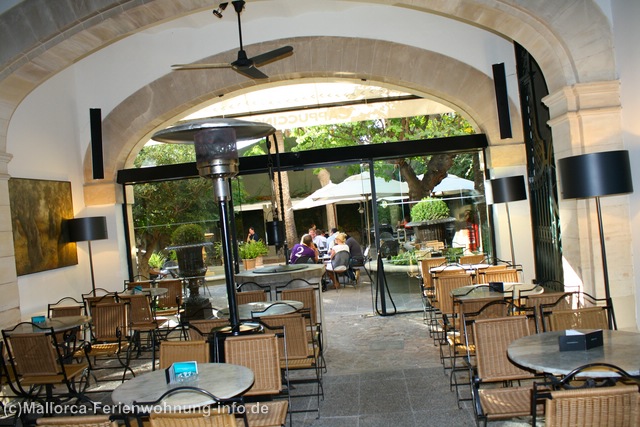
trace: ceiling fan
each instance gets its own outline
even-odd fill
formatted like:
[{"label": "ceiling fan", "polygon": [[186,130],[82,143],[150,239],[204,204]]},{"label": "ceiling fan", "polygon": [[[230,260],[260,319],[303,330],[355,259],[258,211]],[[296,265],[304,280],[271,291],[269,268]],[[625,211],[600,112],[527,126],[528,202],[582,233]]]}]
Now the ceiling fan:
[{"label": "ceiling fan", "polygon": [[[236,60],[230,63],[218,63],[208,64],[204,63],[192,64],[180,64],[172,65],[173,70],[192,70],[207,69],[230,68],[243,75],[249,78],[256,79],[264,79],[269,77],[257,68],[258,67],[279,60],[291,55],[294,47],[286,46],[249,58],[248,57],[243,47],[241,23],[241,13],[244,8],[245,1],[231,1],[237,15],[240,47]],[[222,17],[221,11],[226,8],[227,3],[221,3],[218,9],[213,11],[214,15],[220,18]]]}]

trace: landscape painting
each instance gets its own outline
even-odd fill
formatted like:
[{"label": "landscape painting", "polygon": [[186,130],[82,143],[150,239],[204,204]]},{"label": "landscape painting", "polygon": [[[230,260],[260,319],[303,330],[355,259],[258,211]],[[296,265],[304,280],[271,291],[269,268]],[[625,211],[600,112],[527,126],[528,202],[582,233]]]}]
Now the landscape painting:
[{"label": "landscape painting", "polygon": [[70,182],[14,178],[10,178],[9,183],[9,194],[17,275],[19,276],[73,265],[78,263],[75,243],[69,243],[63,231],[63,221],[73,218],[73,208]]}]

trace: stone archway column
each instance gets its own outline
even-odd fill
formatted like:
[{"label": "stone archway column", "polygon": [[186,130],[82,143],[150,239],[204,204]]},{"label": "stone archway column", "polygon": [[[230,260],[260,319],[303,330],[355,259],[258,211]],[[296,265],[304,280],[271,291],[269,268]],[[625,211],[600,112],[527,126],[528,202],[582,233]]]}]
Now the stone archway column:
[{"label": "stone archway column", "polygon": [[12,157],[9,153],[0,153],[0,295],[2,295],[2,299],[0,299],[0,329],[14,325],[19,322],[21,318],[19,304],[19,291],[17,283],[17,278],[10,209],[8,183],[10,177],[8,173],[8,164]]},{"label": "stone archway column", "polygon": [[[566,87],[542,99],[550,110],[550,125],[553,132],[555,161],[574,155],[623,149],[620,97],[620,85],[618,80],[578,84]],[[562,183],[558,181],[565,287],[570,290],[579,286],[585,291],[600,298],[604,298],[604,281],[596,208],[594,199],[576,200],[562,200]],[[636,328],[635,313],[634,280],[629,204],[628,196],[608,196],[601,198],[604,231],[611,292],[619,328]]]}]

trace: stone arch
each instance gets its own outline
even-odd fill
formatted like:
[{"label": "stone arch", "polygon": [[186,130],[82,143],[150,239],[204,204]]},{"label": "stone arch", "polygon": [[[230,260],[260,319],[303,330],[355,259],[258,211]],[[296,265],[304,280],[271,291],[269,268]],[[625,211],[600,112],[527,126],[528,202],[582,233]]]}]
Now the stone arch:
[{"label": "stone arch", "polygon": [[[132,0],[92,3],[69,3],[60,8],[52,2],[25,0],[0,16],[0,34],[2,39],[11,41],[0,54],[0,101],[4,106],[0,113],[0,153],[5,153],[7,129],[13,112],[28,93],[48,78],[84,56],[130,34],[162,21],[212,7],[208,0],[192,0],[188,2],[175,2],[163,0],[152,0],[142,3]],[[613,42],[609,22],[595,2],[532,2],[525,0],[461,0],[454,2],[446,0],[383,1],[361,0],[437,13],[453,19],[462,20],[502,35],[523,45],[536,59],[542,68],[551,92],[575,83],[614,79]],[[15,22],[22,22],[22,35],[15,31]],[[2,159],[8,163],[10,156],[4,155]]]},{"label": "stone arch", "polygon": [[[290,82],[294,79],[317,78],[346,76],[357,81],[364,79],[382,85],[393,85],[447,104],[471,120],[480,132],[487,134],[490,144],[514,143],[514,140],[500,141],[493,82],[487,75],[463,63],[440,54],[394,43],[376,40],[332,37],[309,37],[271,41],[252,48],[258,51],[267,51],[284,44],[293,46],[296,53],[290,60],[280,61],[263,68],[270,77],[268,85]],[[118,170],[129,166],[138,150],[140,141],[192,109],[215,97],[241,90],[248,90],[262,86],[259,82],[251,81],[229,70],[203,70],[205,71],[172,72],[142,88],[130,96],[103,119],[103,130],[105,177],[114,179]],[[85,155],[85,182],[91,183],[90,152]],[[319,61],[311,52],[331,51],[334,55]],[[514,135],[522,135],[521,124],[517,117],[513,117]],[[220,62],[225,54],[206,58],[207,62]],[[510,110],[517,111],[513,104]]]}]

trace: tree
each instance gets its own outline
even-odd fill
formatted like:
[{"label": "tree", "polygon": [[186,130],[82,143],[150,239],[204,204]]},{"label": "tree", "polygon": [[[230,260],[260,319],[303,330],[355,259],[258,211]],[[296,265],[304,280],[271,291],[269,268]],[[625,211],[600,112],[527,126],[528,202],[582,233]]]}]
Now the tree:
[{"label": "tree", "polygon": [[[148,261],[154,251],[160,250],[169,245],[172,230],[182,223],[198,223],[210,229],[218,218],[217,208],[215,203],[211,181],[203,178],[188,179],[138,184],[134,186],[133,222],[137,249],[138,274],[148,276]],[[134,166],[139,167],[195,162],[195,152],[192,145],[172,144],[158,144],[143,147],[134,162]]]},{"label": "tree", "polygon": [[[292,129],[291,135],[297,137],[297,144],[293,151],[375,144],[380,143],[391,143],[400,141],[474,134],[473,128],[463,117],[455,113],[433,116],[418,116],[407,118],[385,119]],[[468,154],[459,155],[453,154],[435,154],[414,158],[399,158],[391,165],[387,162],[377,162],[376,167],[376,175],[390,179],[395,176],[395,171],[399,169],[401,176],[408,183],[410,200],[419,200],[429,195],[435,186],[443,180],[449,171],[467,179],[474,179],[473,156]],[[424,174],[422,179],[417,178],[419,174]],[[353,173],[359,172],[354,169]]]}]

